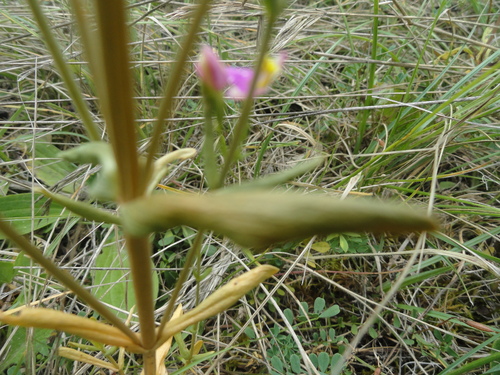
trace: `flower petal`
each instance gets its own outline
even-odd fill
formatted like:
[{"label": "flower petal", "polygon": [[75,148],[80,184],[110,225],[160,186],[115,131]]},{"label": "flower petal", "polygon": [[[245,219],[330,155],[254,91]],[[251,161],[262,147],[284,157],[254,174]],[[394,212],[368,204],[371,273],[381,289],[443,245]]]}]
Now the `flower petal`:
[{"label": "flower petal", "polygon": [[226,94],[227,96],[236,100],[240,100],[244,99],[248,95],[250,88],[254,75],[254,70],[250,68],[228,67],[226,71],[230,87]]},{"label": "flower petal", "polygon": [[210,46],[204,45],[201,51],[199,62],[195,65],[196,71],[202,81],[211,88],[217,91],[223,90],[228,85],[228,80],[225,65],[220,60],[218,56]]},{"label": "flower petal", "polygon": [[[210,46],[204,45],[201,50],[199,62],[195,65],[196,71],[203,83],[212,89],[217,91],[221,91],[229,86],[226,96],[235,100],[244,100],[249,94],[252,81],[255,75],[255,70],[251,68],[227,66],[221,62],[218,56]],[[286,58],[286,54],[281,53],[276,57],[265,56],[253,94],[254,97],[266,93],[269,87],[282,71],[283,64]]]},{"label": "flower petal", "polygon": [[[255,71],[251,68],[228,67],[226,69],[227,79],[230,86],[226,94],[229,97],[235,100],[242,100],[248,96],[251,86],[252,81],[254,77]],[[269,87],[280,74],[281,73],[283,64],[286,58],[286,54],[282,53],[274,58],[267,56],[264,59],[261,71],[258,78],[253,94],[253,96],[258,96],[268,92]]]}]

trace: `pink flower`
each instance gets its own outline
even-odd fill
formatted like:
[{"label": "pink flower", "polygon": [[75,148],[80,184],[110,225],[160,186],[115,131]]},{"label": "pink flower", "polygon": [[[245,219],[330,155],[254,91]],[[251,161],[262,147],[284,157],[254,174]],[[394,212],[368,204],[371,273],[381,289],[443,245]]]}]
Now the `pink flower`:
[{"label": "pink flower", "polygon": [[[226,70],[229,83],[230,86],[227,92],[228,96],[236,100],[242,100],[248,96],[255,73],[253,69],[251,68],[228,67]],[[270,86],[281,73],[283,64],[286,58],[286,54],[282,53],[277,57],[273,58],[266,56],[264,59],[262,67],[257,80],[253,95],[258,96],[267,92]]]},{"label": "pink flower", "polygon": [[[196,65],[196,71],[202,81],[214,90],[221,91],[228,86],[226,94],[229,98],[236,100],[241,100],[247,97],[249,93],[251,84],[255,73],[252,68],[235,67],[231,66],[227,67],[220,61],[218,57],[209,46],[203,46],[199,62]],[[283,64],[286,58],[286,54],[281,53],[278,57],[274,58],[267,56],[264,59],[261,71],[260,72],[253,95],[256,96],[266,93],[269,87],[272,83],[281,73]]]},{"label": "pink flower", "polygon": [[227,86],[228,82],[227,74],[225,65],[221,62],[210,46],[204,45],[201,52],[199,62],[195,65],[196,71],[202,81],[211,88],[217,91],[221,91]]}]

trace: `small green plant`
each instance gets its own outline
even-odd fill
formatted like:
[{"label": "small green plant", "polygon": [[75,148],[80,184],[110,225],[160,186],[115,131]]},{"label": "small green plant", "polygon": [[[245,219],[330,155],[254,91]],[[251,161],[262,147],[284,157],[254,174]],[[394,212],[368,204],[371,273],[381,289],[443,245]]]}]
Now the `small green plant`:
[{"label": "small green plant", "polygon": [[[309,359],[314,366],[319,369],[321,374],[329,374],[329,369],[337,363],[341,357],[342,345],[347,343],[346,339],[341,336],[337,336],[332,319],[340,313],[340,308],[337,304],[326,308],[326,303],[323,298],[319,297],[313,302],[315,303],[311,312],[307,302],[301,302],[296,317],[290,309],[285,309],[283,312],[289,324],[293,326],[295,332],[299,333],[305,330],[310,332],[308,342],[313,343],[307,346],[310,350]],[[294,339],[276,324],[270,330],[271,337],[270,342],[271,346],[266,352],[269,361],[273,367],[271,374],[276,375],[291,375],[304,373],[300,352]],[[302,334],[299,339],[304,346],[306,346],[304,337]],[[348,374],[348,372],[343,372],[343,374]]]}]

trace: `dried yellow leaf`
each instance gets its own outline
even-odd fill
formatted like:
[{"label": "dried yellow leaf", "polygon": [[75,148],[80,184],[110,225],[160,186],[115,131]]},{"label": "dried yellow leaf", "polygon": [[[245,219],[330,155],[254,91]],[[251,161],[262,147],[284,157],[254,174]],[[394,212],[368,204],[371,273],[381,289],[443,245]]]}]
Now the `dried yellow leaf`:
[{"label": "dried yellow leaf", "polygon": [[278,271],[278,268],[267,265],[263,265],[245,273],[242,275],[233,279],[212,294],[201,303],[197,307],[183,315],[169,321],[160,333],[159,342],[171,337],[189,326],[226,310],[233,305],[245,294]]},{"label": "dried yellow leaf", "polygon": [[55,310],[42,308],[26,308],[11,314],[7,312],[0,312],[0,321],[11,325],[28,327],[54,329],[76,335],[89,340],[99,342],[108,345],[123,347],[131,352],[140,353],[146,352],[142,347],[136,344],[126,335],[116,327],[93,320]]},{"label": "dried yellow leaf", "polygon": [[94,357],[81,351],[65,347],[59,347],[58,350],[58,355],[65,358],[75,361],[86,363],[102,368],[108,369],[118,373],[119,369],[111,363]]}]

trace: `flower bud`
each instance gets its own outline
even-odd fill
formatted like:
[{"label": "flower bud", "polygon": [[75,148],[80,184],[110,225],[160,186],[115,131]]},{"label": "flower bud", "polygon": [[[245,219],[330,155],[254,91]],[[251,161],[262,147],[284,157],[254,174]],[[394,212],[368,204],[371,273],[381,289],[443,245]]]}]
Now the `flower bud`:
[{"label": "flower bud", "polygon": [[210,46],[204,45],[202,48],[199,61],[196,65],[196,71],[203,83],[212,89],[218,91],[222,91],[228,85],[228,80],[225,66],[219,59],[217,55]]},{"label": "flower bud", "polygon": [[302,239],[315,235],[324,235],[332,233],[353,232],[389,232],[398,233],[412,231],[428,231],[437,229],[438,225],[434,218],[428,217],[425,212],[406,206],[370,200],[337,200],[325,196],[257,191],[243,192],[224,192],[201,195],[175,195],[169,194],[157,195],[128,202],[121,207],[122,221],[127,231],[132,235],[139,236],[181,225],[191,226],[200,229],[207,229],[226,236],[242,246],[252,248],[264,248],[275,243]]}]

